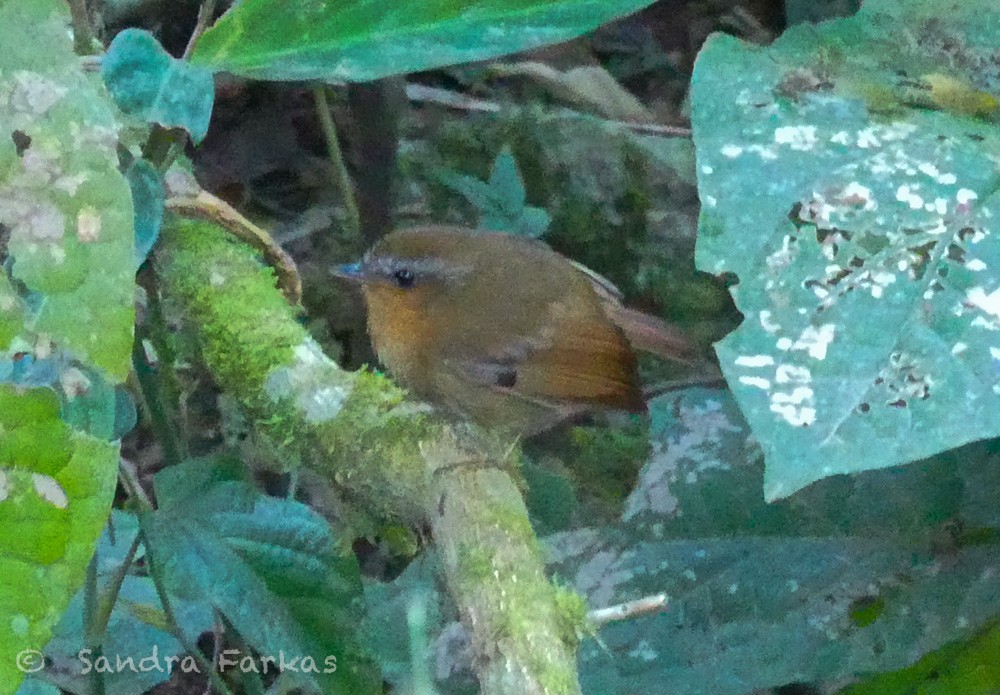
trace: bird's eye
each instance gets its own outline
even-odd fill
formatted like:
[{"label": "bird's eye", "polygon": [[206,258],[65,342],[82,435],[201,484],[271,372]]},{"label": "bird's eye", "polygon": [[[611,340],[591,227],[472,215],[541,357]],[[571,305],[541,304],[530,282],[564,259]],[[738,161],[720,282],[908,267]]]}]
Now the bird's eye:
[{"label": "bird's eye", "polygon": [[397,285],[402,288],[410,288],[414,283],[415,277],[412,271],[407,268],[401,268],[393,273],[393,277]]}]

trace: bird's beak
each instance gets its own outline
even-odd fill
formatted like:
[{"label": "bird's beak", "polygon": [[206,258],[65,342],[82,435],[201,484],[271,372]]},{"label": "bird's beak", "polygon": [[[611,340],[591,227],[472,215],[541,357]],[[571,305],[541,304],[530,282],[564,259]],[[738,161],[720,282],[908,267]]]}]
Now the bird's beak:
[{"label": "bird's beak", "polygon": [[331,274],[336,277],[356,282],[360,282],[364,280],[366,276],[363,268],[360,262],[345,264],[336,266],[331,270]]}]

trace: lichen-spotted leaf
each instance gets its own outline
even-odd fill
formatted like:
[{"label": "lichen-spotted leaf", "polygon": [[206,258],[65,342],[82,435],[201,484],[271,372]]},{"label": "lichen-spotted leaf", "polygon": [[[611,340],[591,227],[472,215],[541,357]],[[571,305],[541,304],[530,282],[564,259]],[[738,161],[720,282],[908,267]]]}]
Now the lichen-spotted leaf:
[{"label": "lichen-spotted leaf", "polygon": [[[993,59],[1000,37],[1000,23],[982,21],[996,9],[989,3],[871,1],[853,18],[793,28],[767,48],[752,47],[722,35],[710,40],[698,58],[691,93],[702,209],[696,260],[704,271],[735,274],[734,297],[746,321],[716,347],[727,379],[766,456],[765,495],[769,500],[785,496],[824,476],[903,464],[976,439],[1000,435],[1000,241],[997,155],[1000,149],[996,110],[990,111],[987,95],[1000,93],[1000,70]],[[978,106],[973,112],[962,99],[941,96],[942,64]]]}]

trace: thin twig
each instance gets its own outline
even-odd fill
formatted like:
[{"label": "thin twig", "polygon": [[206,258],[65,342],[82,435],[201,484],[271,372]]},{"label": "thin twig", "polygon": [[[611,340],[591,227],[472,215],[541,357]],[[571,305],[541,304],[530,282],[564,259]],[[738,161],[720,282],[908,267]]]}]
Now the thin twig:
[{"label": "thin twig", "polygon": [[228,203],[204,190],[186,172],[172,171],[165,179],[167,190],[166,209],[187,217],[194,217],[215,223],[262,253],[274,269],[283,293],[292,305],[298,304],[302,291],[301,280],[294,260],[274,240],[269,233],[251,222]]},{"label": "thin twig", "polygon": [[665,381],[647,386],[643,388],[643,397],[647,400],[669,393],[696,387],[717,388],[726,386],[725,376],[718,374],[699,375],[681,379]]},{"label": "thin twig", "polygon": [[216,4],[215,0],[204,0],[199,7],[196,23],[183,54],[182,59],[188,59],[194,49],[196,43],[201,34],[205,31],[214,14]]},{"label": "thin twig", "polygon": [[[488,113],[499,113],[504,108],[498,103],[469,97],[459,93],[444,89],[417,84],[407,84],[406,89],[407,96],[411,101],[423,103],[431,103],[458,110]],[[603,119],[609,123],[637,132],[668,137],[682,137],[689,138],[693,135],[691,129],[684,127]]]},{"label": "thin twig", "polygon": [[123,458],[119,458],[119,479],[131,499],[137,504],[140,512],[146,512],[153,511],[154,507],[150,499],[141,485],[136,468],[131,462]]},{"label": "thin twig", "polygon": [[666,592],[604,608],[590,611],[587,616],[589,622],[596,627],[601,627],[612,622],[618,622],[638,617],[642,615],[664,611],[669,604],[669,598]]},{"label": "thin twig", "polygon": [[141,543],[141,536],[137,533],[130,546],[122,563],[117,567],[112,575],[107,589],[98,606],[99,610],[95,617],[100,634],[104,634],[107,629],[114,606],[117,601],[122,586]]},{"label": "thin twig", "polygon": [[182,446],[177,436],[176,429],[170,421],[161,383],[151,366],[147,364],[141,340],[136,340],[133,346],[133,366],[142,396],[141,403],[146,406],[145,414],[162,448],[165,461],[172,466],[182,461]]},{"label": "thin twig", "polygon": [[77,55],[89,55],[94,53],[94,34],[89,13],[87,9],[85,0],[68,0],[73,29],[74,43],[74,50]]},{"label": "thin twig", "polygon": [[313,89],[318,119],[326,142],[328,153],[333,169],[333,184],[340,194],[350,223],[355,234],[360,234],[360,216],[356,201],[352,182],[345,164],[340,146],[335,124],[332,117],[327,96],[327,86],[320,84]]}]

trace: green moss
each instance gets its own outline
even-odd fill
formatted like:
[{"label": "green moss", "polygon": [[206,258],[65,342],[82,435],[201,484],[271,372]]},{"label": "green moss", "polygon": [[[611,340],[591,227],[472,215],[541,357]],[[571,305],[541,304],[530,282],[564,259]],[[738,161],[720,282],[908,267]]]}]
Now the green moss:
[{"label": "green moss", "polygon": [[458,585],[466,588],[481,586],[485,583],[495,583],[494,573],[496,569],[494,563],[494,553],[492,548],[485,548],[474,545],[465,545],[458,549],[457,573]]},{"label": "green moss", "polygon": [[558,622],[561,632],[560,638],[567,644],[575,648],[579,643],[583,635],[594,631],[588,625],[587,617],[588,609],[586,599],[572,588],[558,584],[554,584],[554,599],[558,615]]},{"label": "green moss", "polygon": [[636,476],[648,457],[649,447],[647,426],[643,418],[634,417],[625,425],[604,426],[598,425],[574,427],[569,431],[570,450],[566,455],[567,466],[572,472],[582,490],[601,501],[606,508],[616,509],[632,489]]},{"label": "green moss", "polygon": [[884,613],[886,606],[884,598],[877,596],[866,596],[853,601],[850,607],[850,620],[858,627],[866,627],[872,624]]},{"label": "green moss", "polygon": [[[568,602],[568,596],[541,578],[534,582],[520,583],[508,587],[510,591],[521,592],[514,596],[508,596],[501,617],[502,623],[500,630],[510,637],[513,642],[522,647],[518,660],[527,664],[531,672],[535,673],[546,692],[553,693],[575,692],[576,673],[545,657],[552,652],[548,649],[536,649],[526,639],[526,635],[533,633],[541,621],[538,614],[539,607],[555,605],[558,612],[555,617],[560,631],[558,638],[566,648],[575,649],[579,640],[575,634],[568,639],[563,621],[563,607],[559,602]],[[575,611],[578,606],[565,606]]]}]

